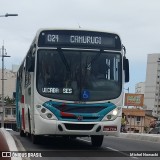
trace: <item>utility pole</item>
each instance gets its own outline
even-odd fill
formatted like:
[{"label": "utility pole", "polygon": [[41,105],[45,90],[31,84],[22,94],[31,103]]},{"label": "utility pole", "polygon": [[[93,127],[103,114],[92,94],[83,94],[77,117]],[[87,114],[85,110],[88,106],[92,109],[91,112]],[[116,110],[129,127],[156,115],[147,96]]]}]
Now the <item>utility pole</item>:
[{"label": "utility pole", "polygon": [[[2,82],[2,112],[1,127],[5,128],[4,127],[4,111],[5,113],[4,104],[4,79],[5,81],[4,76],[4,57],[11,57],[6,55],[5,56],[5,51],[4,44],[3,42],[2,49],[2,80],[1,78]],[[6,13],[5,15],[0,15],[0,17],[8,17],[13,16],[11,17],[15,16],[18,16],[18,14],[10,14]]]},{"label": "utility pole", "polygon": [[2,58],[2,80],[1,78],[2,82],[2,116],[1,123],[1,127],[4,128],[4,116],[5,112],[4,101],[4,80],[7,80],[5,79],[4,78],[4,57],[11,57],[7,55],[5,51],[4,44],[2,46],[2,56],[1,54]]}]

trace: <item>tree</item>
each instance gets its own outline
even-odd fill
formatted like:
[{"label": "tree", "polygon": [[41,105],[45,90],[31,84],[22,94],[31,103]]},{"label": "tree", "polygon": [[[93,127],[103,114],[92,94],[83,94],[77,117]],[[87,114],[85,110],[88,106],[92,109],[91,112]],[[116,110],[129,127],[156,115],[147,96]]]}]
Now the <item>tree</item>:
[{"label": "tree", "polygon": [[11,104],[15,104],[15,99],[13,98],[9,98],[11,97],[8,96],[4,97],[5,104],[7,105]]}]

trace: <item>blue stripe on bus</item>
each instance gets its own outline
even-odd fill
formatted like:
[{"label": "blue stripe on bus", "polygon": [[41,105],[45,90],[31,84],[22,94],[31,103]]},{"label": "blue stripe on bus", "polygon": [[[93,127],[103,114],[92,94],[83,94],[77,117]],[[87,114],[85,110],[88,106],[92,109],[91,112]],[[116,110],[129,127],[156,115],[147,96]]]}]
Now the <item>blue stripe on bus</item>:
[{"label": "blue stripe on bus", "polygon": [[[52,101],[48,101],[43,104],[43,106],[50,110],[58,119],[59,120],[65,121],[69,121],[80,122],[78,121],[85,122],[93,122],[97,121],[97,122],[102,120],[105,115],[111,111],[116,108],[116,105],[112,103],[108,102],[110,103],[96,104],[65,104],[68,108],[69,106],[73,108],[80,107],[92,107],[90,106],[98,107],[102,106],[105,108],[100,111],[96,113],[73,113],[60,111],[60,110],[55,107],[59,106],[63,106],[64,104],[65,103],[61,103]],[[79,120],[79,117],[81,117],[83,118]]]}]

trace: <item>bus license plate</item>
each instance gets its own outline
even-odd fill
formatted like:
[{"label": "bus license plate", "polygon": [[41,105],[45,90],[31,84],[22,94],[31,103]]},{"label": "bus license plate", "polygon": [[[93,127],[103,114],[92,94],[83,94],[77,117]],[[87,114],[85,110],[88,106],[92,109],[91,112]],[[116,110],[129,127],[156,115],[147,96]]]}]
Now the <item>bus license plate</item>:
[{"label": "bus license plate", "polygon": [[117,131],[117,126],[104,126],[103,129],[103,131]]}]

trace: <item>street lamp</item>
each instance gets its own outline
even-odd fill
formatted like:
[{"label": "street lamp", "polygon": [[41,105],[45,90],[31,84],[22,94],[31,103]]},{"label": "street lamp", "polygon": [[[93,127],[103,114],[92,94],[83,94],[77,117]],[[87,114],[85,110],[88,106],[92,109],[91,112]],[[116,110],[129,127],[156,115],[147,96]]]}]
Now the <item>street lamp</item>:
[{"label": "street lamp", "polygon": [[0,15],[0,17],[5,17],[14,16],[18,16],[18,14],[10,14],[6,13],[5,15]]},{"label": "street lamp", "polygon": [[128,91],[129,94],[129,86],[127,89],[123,88]]},{"label": "street lamp", "polygon": [[[2,46],[2,56],[1,54],[2,58],[2,80],[1,78],[2,82],[2,116],[1,123],[1,127],[4,128],[4,110],[5,112],[4,107],[4,79],[5,81],[4,76],[4,58],[7,57],[11,57],[9,56],[5,53],[4,43]],[[10,14],[6,13],[5,15],[0,15],[0,17],[5,17],[14,16],[18,16],[18,14]]]}]

